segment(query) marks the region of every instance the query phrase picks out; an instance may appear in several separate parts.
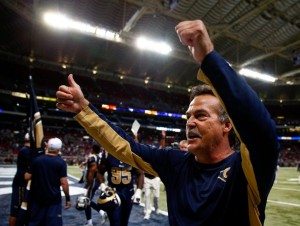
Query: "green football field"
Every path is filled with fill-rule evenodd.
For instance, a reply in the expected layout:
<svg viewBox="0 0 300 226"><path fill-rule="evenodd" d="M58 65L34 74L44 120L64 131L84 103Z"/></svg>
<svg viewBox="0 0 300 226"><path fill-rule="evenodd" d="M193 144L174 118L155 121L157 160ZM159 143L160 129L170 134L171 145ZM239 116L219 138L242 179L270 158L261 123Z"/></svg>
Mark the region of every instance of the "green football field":
<svg viewBox="0 0 300 226"><path fill-rule="evenodd" d="M269 200L267 205L265 226L300 226L300 184L298 178L300 174L294 166L289 168L280 168L277 175L277 181L274 185L268 199ZM164 186L162 184L161 189L161 194L159 202L159 208L162 210L167 211L166 198L164 190ZM78 178L82 175L78 167L79 166L68 166L68 173Z"/></svg>

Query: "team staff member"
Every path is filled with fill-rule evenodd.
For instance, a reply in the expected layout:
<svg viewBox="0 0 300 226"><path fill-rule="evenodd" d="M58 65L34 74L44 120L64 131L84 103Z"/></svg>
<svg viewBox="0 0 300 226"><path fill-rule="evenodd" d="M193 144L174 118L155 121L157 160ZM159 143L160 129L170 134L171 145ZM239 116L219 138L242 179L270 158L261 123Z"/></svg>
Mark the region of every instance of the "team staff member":
<svg viewBox="0 0 300 226"><path fill-rule="evenodd" d="M150 174L146 173L145 172L144 185L144 192L145 190L144 199L145 197L144 219L146 220L150 219L151 214L152 210L151 199L151 190L153 193L153 206L156 214L157 213L158 215L159 212L158 205L160 193L160 179L158 176L154 176Z"/></svg>
<svg viewBox="0 0 300 226"><path fill-rule="evenodd" d="M153 205L154 209L157 214L159 213L159 207L158 202L159 204L160 188L160 184L161 182L159 177L158 176L154 176L148 173L145 173L144 184L144 192L145 190L144 199L145 197L144 219L146 220L150 219L151 214L152 210L151 199L151 191L153 194ZM166 139L166 131L162 131L161 133L160 144L159 148L163 148L165 147Z"/></svg>
<svg viewBox="0 0 300 226"><path fill-rule="evenodd" d="M69 186L67 178L67 167L66 162L58 155L62 147L62 141L58 138L50 138L46 146L46 151L44 155L41 155L35 158L32 163L32 168L28 177L32 179L31 188L30 210L31 212L29 226L63 226L62 217L62 211L61 200L62 202L60 186L62 187L66 199L65 208L71 207L69 191Z"/></svg>
<svg viewBox="0 0 300 226"><path fill-rule="evenodd" d="M23 148L19 151L17 161L17 170L13 180L12 188L11 205L9 220L9 226L22 225L25 223L26 219L17 219L19 214L20 207L24 197L25 190L27 185L27 181L25 178L25 173L28 172L30 165L31 159L30 140L29 135L27 132L24 137L24 144Z"/></svg>
<svg viewBox="0 0 300 226"><path fill-rule="evenodd" d="M143 145L137 143L122 130L111 123L91 105L84 97L80 88L71 75L69 77L69 86L60 86L57 95L59 108L71 112L78 113L75 118L107 151L116 156L121 160L155 175L159 175L166 188L169 221L170 225L207 225L211 226L236 225L251 226L262 225L264 221L267 198L274 181L278 155L279 151L275 124L258 97L242 77L236 74L227 62L215 51L204 24L201 20L180 22L175 28L181 42L187 46L204 73L199 73L199 78L211 86L197 86L191 93L190 102L187 112L186 132L188 143L188 152L169 150L163 151ZM240 151L233 151L229 137L234 128L241 142Z"/></svg>

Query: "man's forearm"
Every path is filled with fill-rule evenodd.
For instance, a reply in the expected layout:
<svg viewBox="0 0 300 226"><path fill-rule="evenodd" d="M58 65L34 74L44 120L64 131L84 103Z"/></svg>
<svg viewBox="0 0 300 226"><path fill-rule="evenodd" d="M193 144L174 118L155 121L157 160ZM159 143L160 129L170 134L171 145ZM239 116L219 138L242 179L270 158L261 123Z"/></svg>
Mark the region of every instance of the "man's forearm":
<svg viewBox="0 0 300 226"><path fill-rule="evenodd" d="M108 122L99 117L91 108L87 107L80 112L80 113L75 116L75 118L85 129L105 150L118 159L126 163L149 173L153 175L157 175L157 174L150 165L150 164L146 162L139 156L132 152L131 147L129 140L135 144L132 138L130 138L122 131L122 136L117 133L121 131L116 132L114 127ZM123 135L126 139L122 137Z"/></svg>
<svg viewBox="0 0 300 226"><path fill-rule="evenodd" d="M61 178L61 185L66 198L66 201L70 201L69 189L69 185L67 179L68 178Z"/></svg>
<svg viewBox="0 0 300 226"><path fill-rule="evenodd" d="M137 182L137 188L142 189L144 184L144 172L142 172L138 175Z"/></svg>
<svg viewBox="0 0 300 226"><path fill-rule="evenodd" d="M67 183L63 183L65 184L62 184L62 188L65 195L69 195L69 185Z"/></svg>

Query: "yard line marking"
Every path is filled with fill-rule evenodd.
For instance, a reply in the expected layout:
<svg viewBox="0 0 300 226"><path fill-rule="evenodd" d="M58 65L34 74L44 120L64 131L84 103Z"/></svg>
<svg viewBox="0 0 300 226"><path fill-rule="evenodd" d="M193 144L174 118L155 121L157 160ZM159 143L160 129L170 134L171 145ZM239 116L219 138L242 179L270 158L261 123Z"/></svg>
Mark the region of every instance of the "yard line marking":
<svg viewBox="0 0 300 226"><path fill-rule="evenodd" d="M71 196L76 195L81 195L85 193L85 189L81 187L71 186L69 186L69 192ZM61 189L61 195L64 196L65 196L64 192L62 190L62 186Z"/></svg>
<svg viewBox="0 0 300 226"><path fill-rule="evenodd" d="M291 203L278 201L272 200L268 200L268 202L273 203L279 204L292 206L299 207L300 207L300 204Z"/></svg>
<svg viewBox="0 0 300 226"><path fill-rule="evenodd" d="M168 212L166 211L160 210L159 208L158 212L163 215L168 216ZM145 203L139 203L138 205L143 206L141 207L145 207ZM154 207L150 208L153 210L151 211L155 211L155 208Z"/></svg>
<svg viewBox="0 0 300 226"><path fill-rule="evenodd" d="M284 190L291 191L295 191L300 192L300 190L298 189L285 188L277 187L273 187L273 189Z"/></svg>
<svg viewBox="0 0 300 226"><path fill-rule="evenodd" d="M10 187L6 187L4 188L0 188L0 197L2 195L11 194L12 192L12 188Z"/></svg>
<svg viewBox="0 0 300 226"><path fill-rule="evenodd" d="M0 178L14 178L14 176L12 175L0 175Z"/></svg>
<svg viewBox="0 0 300 226"><path fill-rule="evenodd" d="M297 178L289 178L291 179L287 179L287 181L294 181L298 182L300 180Z"/></svg>
<svg viewBox="0 0 300 226"><path fill-rule="evenodd" d="M76 195L84 194L85 190L84 188L80 187L73 186L69 186L69 192L71 196ZM3 187L5 188L0 188L0 196L2 195L11 194L12 192L12 187ZM64 196L64 194L62 190L62 187L61 189L61 195Z"/></svg>
<svg viewBox="0 0 300 226"><path fill-rule="evenodd" d="M67 176L73 179L78 181L79 179L79 178L74 176L70 174L67 175Z"/></svg>
<svg viewBox="0 0 300 226"><path fill-rule="evenodd" d="M12 185L12 181L0 181L0 185Z"/></svg>
<svg viewBox="0 0 300 226"><path fill-rule="evenodd" d="M277 184L299 184L299 182L297 181L288 181L284 182L277 182Z"/></svg>

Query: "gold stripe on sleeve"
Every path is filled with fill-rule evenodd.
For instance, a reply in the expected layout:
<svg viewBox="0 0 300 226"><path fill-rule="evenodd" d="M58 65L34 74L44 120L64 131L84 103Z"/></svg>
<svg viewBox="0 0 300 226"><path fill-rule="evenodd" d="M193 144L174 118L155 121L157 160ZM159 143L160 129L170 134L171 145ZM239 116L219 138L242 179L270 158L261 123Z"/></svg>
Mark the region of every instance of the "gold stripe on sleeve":
<svg viewBox="0 0 300 226"><path fill-rule="evenodd" d="M152 168L150 164L146 162L139 156L132 152L129 142L123 138L116 132L103 120L94 112L87 106L79 113L74 117L80 124L88 133L90 135L110 154L115 157L121 161L155 176L158 176L157 172Z"/></svg>
<svg viewBox="0 0 300 226"><path fill-rule="evenodd" d="M239 134L235 127L232 120L229 118L232 125L237 136L241 143L240 148L242 160L242 168L248 183L247 192L248 190L248 199L249 215L250 225L253 226L260 226L262 225L259 218L258 204L259 205L261 200L255 175L252 164L250 159L249 152L246 146L241 139ZM200 68L197 75L197 79L211 86L216 97L220 100L221 104L226 111L227 112L226 108L222 100L215 89L214 88L208 77L204 74L204 73Z"/></svg>

